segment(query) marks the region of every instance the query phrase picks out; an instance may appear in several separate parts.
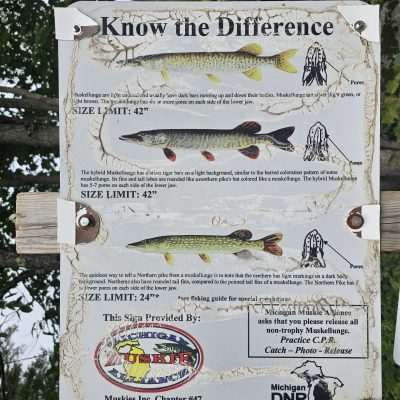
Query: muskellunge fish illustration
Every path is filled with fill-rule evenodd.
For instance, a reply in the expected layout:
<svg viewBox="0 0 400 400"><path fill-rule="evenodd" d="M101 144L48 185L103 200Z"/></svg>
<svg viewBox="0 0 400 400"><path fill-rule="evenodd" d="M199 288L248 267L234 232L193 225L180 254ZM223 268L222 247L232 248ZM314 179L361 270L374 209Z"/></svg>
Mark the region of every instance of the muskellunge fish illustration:
<svg viewBox="0 0 400 400"><path fill-rule="evenodd" d="M169 80L169 71L179 72L202 73L206 74L211 81L216 83L221 82L218 73L240 72L249 78L258 81L262 80L262 72L260 68L266 65L271 65L282 71L290 73L297 73L296 67L290 63L290 59L298 52L293 48L271 56L262 56L263 48L257 43L252 43L232 52L193 52L171 53L164 53L140 56L135 57L119 62L127 65L144 67L146 69L160 71L164 80Z"/></svg>
<svg viewBox="0 0 400 400"><path fill-rule="evenodd" d="M287 127L265 134L255 134L261 130L261 126L257 122L247 121L232 129L162 129L142 131L131 134L120 136L120 140L126 141L130 143L143 145L149 147L162 148L165 155L170 161L176 161L176 153L171 149L178 149L199 150L204 157L209 161L214 161L215 157L210 150L237 150L243 155L252 159L257 159L260 152L259 147L255 144L262 144L271 145L280 149L291 152L294 151L294 145L287 139L294 133L295 127Z"/></svg>
<svg viewBox="0 0 400 400"><path fill-rule="evenodd" d="M284 236L280 233L275 233L259 239L251 240L253 234L248 230L238 230L226 236L210 235L182 235L160 236L128 244L126 248L152 253L159 253L163 254L166 261L171 266L174 260L172 253L179 253L198 254L201 259L208 264L211 260L209 254L214 253L233 254L241 258L252 258L251 250L267 252L277 256L282 256L282 248L277 244Z"/></svg>
<svg viewBox="0 0 400 400"><path fill-rule="evenodd" d="M192 366L195 366L197 362L198 356L198 351L187 346L180 344L174 343L170 343L166 342L168 343L160 343L155 345L154 350L159 353L162 354L166 354L175 353L173 354L181 353L185 353L189 354L189 358Z"/></svg>

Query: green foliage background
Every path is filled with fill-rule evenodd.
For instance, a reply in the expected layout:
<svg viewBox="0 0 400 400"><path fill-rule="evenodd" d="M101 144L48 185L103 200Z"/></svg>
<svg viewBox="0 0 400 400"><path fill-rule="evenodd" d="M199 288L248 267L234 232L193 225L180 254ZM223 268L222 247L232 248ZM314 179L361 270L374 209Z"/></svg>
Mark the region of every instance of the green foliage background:
<svg viewBox="0 0 400 400"><path fill-rule="evenodd" d="M8 83L46 96L57 97L57 44L54 37L53 6L68 6L73 1L51 0L0 0L0 23L0 79ZM25 266L16 265L10 268L0 267L0 310L15 310L23 319L23 313L30 312L33 302L40 304L45 311L44 318L40 327L41 331L54 336L55 353L49 357L38 357L26 371L22 372L18 362L19 353L11 344L9 337L12 331L0 338L0 350L13 360L7 369L8 379L14 391L10 400L29 398L52 400L57 398L58 354L57 350L59 283L57 271L47 272L31 271ZM382 132L383 138L400 142L400 53L399 49L400 37L400 4L398 0L375 0L370 2L382 5ZM400 283L400 254L392 254L382 255L382 327L383 349L383 374L384 400L400 400L400 368L395 365L392 359L395 322ZM30 148L2 146L0 150L0 177L14 177L26 173L35 175L38 171L38 157L41 161L43 169L41 173L49 175L58 173L54 163L57 152L41 149L33 152ZM14 226L8 217L15 212L15 196L19 191L42 190L53 190L48 187L38 186L20 186L12 189L0 185L0 250L14 250ZM41 111L29 110L5 113L0 111L0 123L11 118L27 126L34 132L39 125L56 124L57 115ZM13 288L5 292L1 289L20 276L24 274L22 282L32 296L31 300L9 296ZM16 158L21 166L11 171L9 166Z"/></svg>

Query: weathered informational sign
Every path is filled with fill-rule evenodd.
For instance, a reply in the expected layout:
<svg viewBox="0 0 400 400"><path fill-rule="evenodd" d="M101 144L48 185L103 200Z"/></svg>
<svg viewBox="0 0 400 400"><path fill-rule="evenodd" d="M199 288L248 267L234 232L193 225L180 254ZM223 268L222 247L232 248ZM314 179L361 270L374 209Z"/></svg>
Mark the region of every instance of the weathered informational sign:
<svg viewBox="0 0 400 400"><path fill-rule="evenodd" d="M56 9L56 23L59 45L62 200L59 205L62 285L61 400L202 400L235 399L276 400L381 399L379 224L379 98L380 56L378 8L357 2L310 1L306 2L79 2L66 9Z"/></svg>

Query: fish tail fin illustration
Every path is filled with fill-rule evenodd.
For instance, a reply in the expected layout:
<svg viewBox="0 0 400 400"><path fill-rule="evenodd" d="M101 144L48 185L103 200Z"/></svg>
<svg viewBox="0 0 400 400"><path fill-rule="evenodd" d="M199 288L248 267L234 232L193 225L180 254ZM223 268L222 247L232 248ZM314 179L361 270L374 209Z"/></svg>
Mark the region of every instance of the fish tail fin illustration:
<svg viewBox="0 0 400 400"><path fill-rule="evenodd" d="M275 233L267 236L262 239L264 244L264 248L263 249L264 251L277 256L281 256L283 253L282 248L276 243L282 240L283 235L281 234L283 233Z"/></svg>
<svg viewBox="0 0 400 400"><path fill-rule="evenodd" d="M282 52L276 55L276 60L275 67L285 72L292 73L296 73L297 69L290 61L291 58L294 57L297 52L297 49L291 49Z"/></svg>
<svg viewBox="0 0 400 400"><path fill-rule="evenodd" d="M293 127L287 127L276 130L267 134L261 135L267 139L269 143L282 150L293 152L294 150L294 146L288 139L293 133L295 129L295 127L291 126Z"/></svg>

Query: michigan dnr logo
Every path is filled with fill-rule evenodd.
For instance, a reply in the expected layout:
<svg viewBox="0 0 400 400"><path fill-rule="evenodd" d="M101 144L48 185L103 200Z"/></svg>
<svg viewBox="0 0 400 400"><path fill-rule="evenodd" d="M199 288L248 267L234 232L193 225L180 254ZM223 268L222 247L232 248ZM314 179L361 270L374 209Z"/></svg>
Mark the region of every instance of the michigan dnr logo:
<svg viewBox="0 0 400 400"><path fill-rule="evenodd" d="M201 369L203 364L203 351L196 339L186 332L176 327L164 324L144 323L138 323L119 327L99 343L95 352L95 362L97 369L102 376L112 384L124 389L137 392L161 392L175 389L191 381Z"/></svg>
<svg viewBox="0 0 400 400"><path fill-rule="evenodd" d="M322 369L322 367L315 362L307 360L290 373L303 381L302 384L297 385L287 384L271 384L271 400L334 400L338 390L344 386L343 382L339 378L326 375Z"/></svg>

